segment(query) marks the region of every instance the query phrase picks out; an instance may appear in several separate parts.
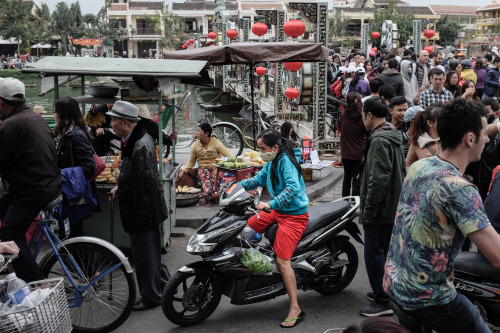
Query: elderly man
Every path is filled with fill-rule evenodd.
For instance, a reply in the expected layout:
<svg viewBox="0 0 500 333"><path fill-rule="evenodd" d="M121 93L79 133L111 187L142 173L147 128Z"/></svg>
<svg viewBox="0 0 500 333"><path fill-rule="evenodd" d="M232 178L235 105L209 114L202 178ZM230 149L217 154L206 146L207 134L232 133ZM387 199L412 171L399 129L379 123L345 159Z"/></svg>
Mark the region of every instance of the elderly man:
<svg viewBox="0 0 500 333"><path fill-rule="evenodd" d="M139 126L138 108L129 102L117 101L107 115L111 116L111 125L117 135L122 137L122 160L117 180L117 185L111 190L112 198L118 197L120 206L120 214L124 229L129 235L134 259L139 290L142 299L134 305L134 311L146 310L160 305L162 289L169 277L168 270L161 257L161 242L160 225L167 217L167 209L157 167L156 152L154 141L141 126Z"/></svg>
<svg viewBox="0 0 500 333"><path fill-rule="evenodd" d="M429 55L428 51L422 50L419 55L419 57L416 62L416 69L415 74L417 78L417 87L421 88L426 86L428 82L428 73L431 68L430 69L430 64L428 63L429 59Z"/></svg>
<svg viewBox="0 0 500 333"><path fill-rule="evenodd" d="M60 170L57 165L57 157L55 144L52 133L43 118L28 107L25 103L25 87L23 83L13 78L0 79L0 116L4 120L0 125L0 174L6 193L0 199L0 219L2 223L0 230L0 241L14 241L20 249L19 257L13 264L18 277L28 282L44 279L44 276L27 247L25 235L30 225L42 209L49 203L58 197L61 192L62 179Z"/></svg>
<svg viewBox="0 0 500 333"><path fill-rule="evenodd" d="M432 87L422 92L419 100L419 104L424 110L432 104L440 103L444 104L453 99L453 94L449 91L443 87L445 75L444 72L437 68L433 68L429 73L429 75L432 85Z"/></svg>

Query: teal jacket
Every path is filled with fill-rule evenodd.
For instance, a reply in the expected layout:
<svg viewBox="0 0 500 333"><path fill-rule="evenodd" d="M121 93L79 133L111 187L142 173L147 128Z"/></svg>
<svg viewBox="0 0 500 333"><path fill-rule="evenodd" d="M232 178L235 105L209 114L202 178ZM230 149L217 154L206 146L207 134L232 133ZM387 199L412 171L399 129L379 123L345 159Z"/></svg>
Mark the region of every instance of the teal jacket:
<svg viewBox="0 0 500 333"><path fill-rule="evenodd" d="M295 167L286 153L282 153L277 156L278 162L276 170L279 182L273 190L271 178L271 169L272 161L266 163L261 171L257 173L255 177L242 181L241 184L246 190L251 190L266 185L271 197L269 204L271 208L281 214L294 215L300 215L306 213L309 201L306 193L304 180ZM297 161L300 157L300 149L295 147L294 151Z"/></svg>
<svg viewBox="0 0 500 333"><path fill-rule="evenodd" d="M360 211L360 223L364 225L378 225L393 224L394 222L397 206L402 187L405 163L402 147L402 135L394 126L386 122L376 129L366 141L363 151L363 158L361 166ZM365 222L368 219L369 223Z"/></svg>

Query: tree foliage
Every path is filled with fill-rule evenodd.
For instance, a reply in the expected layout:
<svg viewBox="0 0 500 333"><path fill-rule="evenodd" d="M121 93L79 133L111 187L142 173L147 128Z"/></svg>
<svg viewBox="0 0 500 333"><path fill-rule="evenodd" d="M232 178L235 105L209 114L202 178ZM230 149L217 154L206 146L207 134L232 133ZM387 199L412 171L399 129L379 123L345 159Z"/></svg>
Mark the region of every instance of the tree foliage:
<svg viewBox="0 0 500 333"><path fill-rule="evenodd" d="M179 44L185 31L187 27L186 23L184 18L169 12L165 6L160 16L160 12L153 16L147 16L146 19L151 25L154 29L155 33L162 36L159 42L160 48L164 48L173 49Z"/></svg>
<svg viewBox="0 0 500 333"><path fill-rule="evenodd" d="M30 21L33 18L31 12L34 2L24 2L20 0L0 0L0 7L2 12L2 16L0 22L0 34L4 39L15 38L18 42L18 53L21 53L21 47L28 47L29 43L28 41L32 32Z"/></svg>
<svg viewBox="0 0 500 333"><path fill-rule="evenodd" d="M344 15L340 10L336 10L335 15L328 18L329 22L329 32L328 32L331 37L334 45L337 39L345 37L347 34L347 27L351 22L351 20Z"/></svg>
<svg viewBox="0 0 500 333"><path fill-rule="evenodd" d="M59 2L51 16L51 27L54 33L60 37L61 45L63 52L68 51L70 37L80 38L84 36L85 27L82 16L79 1L71 4L69 8L65 2Z"/></svg>
<svg viewBox="0 0 500 333"><path fill-rule="evenodd" d="M397 25L399 35L398 40L399 45L405 45L412 35L413 29L413 20L416 19L409 9L405 8L403 9L397 6L395 2L391 1L386 7L378 7L374 12L374 18L372 22L373 26L372 31L381 31L382 25L385 20L390 20Z"/></svg>
<svg viewBox="0 0 500 333"><path fill-rule="evenodd" d="M437 32L439 32L440 44L445 46L450 45L454 45L458 37L458 33L460 30L460 26L458 22L454 19L448 15L444 15L437 21L436 28Z"/></svg>

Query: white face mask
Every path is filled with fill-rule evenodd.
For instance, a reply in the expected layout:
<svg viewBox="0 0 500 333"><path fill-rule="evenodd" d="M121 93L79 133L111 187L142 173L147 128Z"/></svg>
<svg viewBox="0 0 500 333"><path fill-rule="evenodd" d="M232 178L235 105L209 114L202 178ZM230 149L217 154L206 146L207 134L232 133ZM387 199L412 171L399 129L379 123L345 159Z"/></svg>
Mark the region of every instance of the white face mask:
<svg viewBox="0 0 500 333"><path fill-rule="evenodd" d="M264 162L268 162L274 160L277 154L277 152L271 151L272 152L267 152L261 153L261 157Z"/></svg>

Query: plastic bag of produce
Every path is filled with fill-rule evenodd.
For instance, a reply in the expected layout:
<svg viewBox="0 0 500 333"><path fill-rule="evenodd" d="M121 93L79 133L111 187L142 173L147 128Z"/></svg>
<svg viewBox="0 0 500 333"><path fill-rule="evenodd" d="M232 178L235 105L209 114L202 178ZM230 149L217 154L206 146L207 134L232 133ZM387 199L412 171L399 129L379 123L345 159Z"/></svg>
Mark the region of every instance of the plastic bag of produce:
<svg viewBox="0 0 500 333"><path fill-rule="evenodd" d="M272 265L265 255L254 249L250 248L251 249L246 249L242 251L240 260L243 265L251 270L254 274L261 275L267 274L273 270L273 266Z"/></svg>

